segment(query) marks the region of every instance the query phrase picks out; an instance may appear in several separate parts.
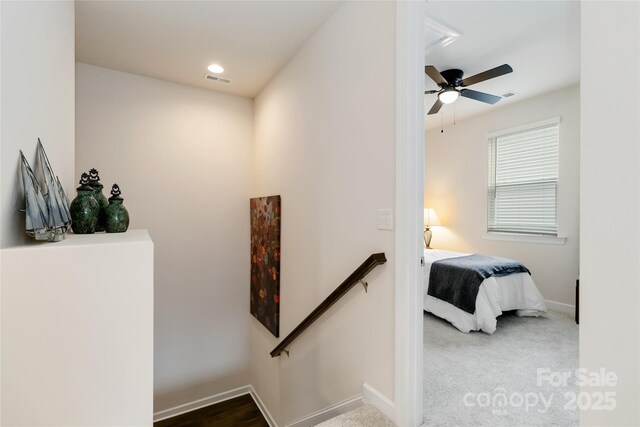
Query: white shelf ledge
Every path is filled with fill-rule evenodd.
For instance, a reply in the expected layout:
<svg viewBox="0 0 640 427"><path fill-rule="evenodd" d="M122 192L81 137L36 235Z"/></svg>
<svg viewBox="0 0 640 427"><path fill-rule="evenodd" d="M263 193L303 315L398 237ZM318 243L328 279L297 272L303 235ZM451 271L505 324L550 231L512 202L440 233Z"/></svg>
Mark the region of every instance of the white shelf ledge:
<svg viewBox="0 0 640 427"><path fill-rule="evenodd" d="M80 246L103 245L112 244L135 243L152 243L152 242L147 230L128 230L127 232L121 233L107 233L103 232L91 234L78 235L70 232L64 240L59 242L38 242L34 240L25 245L3 248L1 252L16 251L49 250L67 248L76 248Z"/></svg>

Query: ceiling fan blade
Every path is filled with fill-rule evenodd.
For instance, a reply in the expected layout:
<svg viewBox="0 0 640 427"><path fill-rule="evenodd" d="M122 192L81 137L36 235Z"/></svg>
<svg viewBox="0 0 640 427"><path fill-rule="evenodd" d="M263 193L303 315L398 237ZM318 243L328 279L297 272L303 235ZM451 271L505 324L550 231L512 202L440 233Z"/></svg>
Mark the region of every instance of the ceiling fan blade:
<svg viewBox="0 0 640 427"><path fill-rule="evenodd" d="M489 94L468 89L460 89L460 96L472 99L493 105L499 101L502 97Z"/></svg>
<svg viewBox="0 0 640 427"><path fill-rule="evenodd" d="M502 65L486 71L467 78L463 79L460 86L464 87L468 86L484 81L507 74L512 72L514 70L507 63Z"/></svg>
<svg viewBox="0 0 640 427"><path fill-rule="evenodd" d="M426 93L424 94L432 94L437 93L441 90L428 90L424 92Z"/></svg>
<svg viewBox="0 0 640 427"><path fill-rule="evenodd" d="M437 99L430 110L429 109L428 115L437 114L443 105L443 103L439 100L441 99Z"/></svg>
<svg viewBox="0 0 640 427"><path fill-rule="evenodd" d="M440 86L445 86L449 84L445 78L444 78L436 68L430 65L426 66L425 67L425 73L436 83Z"/></svg>

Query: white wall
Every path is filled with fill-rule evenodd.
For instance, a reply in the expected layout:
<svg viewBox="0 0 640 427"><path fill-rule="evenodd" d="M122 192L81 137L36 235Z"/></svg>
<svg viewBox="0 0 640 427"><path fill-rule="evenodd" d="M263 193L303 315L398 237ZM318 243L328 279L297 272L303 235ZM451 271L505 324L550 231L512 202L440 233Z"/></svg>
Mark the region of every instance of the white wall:
<svg viewBox="0 0 640 427"><path fill-rule="evenodd" d="M446 125L442 134L438 128L426 133L425 206L434 208L444 226L433 228L432 248L482 253L517 259L527 266L544 297L549 300L571 305L575 304L575 281L578 276L579 240L579 146L580 141L579 86L570 87L501 107L497 106L482 114L457 123ZM560 137L558 205L558 235L566 237L565 245L556 245L488 240L482 238L487 226L487 133L535 122L554 117L561 117Z"/></svg>
<svg viewBox="0 0 640 427"><path fill-rule="evenodd" d="M74 22L74 5L72 1L50 2L46 1L26 2L4 2L0 3L1 15L1 30L0 39L1 63L0 138L1 179L0 198L0 246L4 248L23 244L29 241L24 231L24 215L17 211L24 208L22 181L19 172L19 150L22 149L28 161L34 166L37 137L41 138L50 161L67 193L72 189L74 170L74 59L75 51Z"/></svg>
<svg viewBox="0 0 640 427"><path fill-rule="evenodd" d="M131 228L147 228L155 243L155 411L161 410L234 388L248 383L249 351L248 329L249 315L249 202L251 174L250 164L253 135L253 109L251 100L78 63L77 68L76 175L92 167L99 169L106 194L114 181L120 185L131 219Z"/></svg>
<svg viewBox="0 0 640 427"><path fill-rule="evenodd" d="M581 194L580 207L581 211L580 284L581 294L580 361L582 367L597 371L602 368L615 372L619 378L617 387L605 389L616 393L617 407L615 411L581 411L581 425L640 425L640 321L639 317L640 291L640 9L638 2L583 2L581 8ZM615 81L624 82L624 97L616 96L615 91L603 90L603 79L612 69L614 63ZM581 390L589 393L606 390L586 387Z"/></svg>
<svg viewBox="0 0 640 427"><path fill-rule="evenodd" d="M153 243L145 230L137 230L121 234L71 235L61 243L17 247L1 250L3 264L1 272L2 292L1 320L2 328L1 381L2 409L0 424L6 426L149 426L152 422L153 396Z"/></svg>
<svg viewBox="0 0 640 427"><path fill-rule="evenodd" d="M385 252L389 262L368 275L369 293L357 286L292 344L290 355L272 359L268 353L279 343L256 319L251 319L251 382L280 425L361 393L365 381L393 400L394 390L394 231L376 230L377 209L395 206L395 4L353 2L342 5L260 94L255 103L255 155L254 196L282 195L282 243L280 329L283 338L373 252Z"/></svg>

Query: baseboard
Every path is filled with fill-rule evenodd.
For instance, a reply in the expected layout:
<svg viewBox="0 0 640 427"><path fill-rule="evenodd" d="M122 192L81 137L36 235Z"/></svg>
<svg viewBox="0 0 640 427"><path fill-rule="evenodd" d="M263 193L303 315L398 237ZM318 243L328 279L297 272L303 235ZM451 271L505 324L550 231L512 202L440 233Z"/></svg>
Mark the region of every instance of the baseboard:
<svg viewBox="0 0 640 427"><path fill-rule="evenodd" d="M375 407L381 412L388 418L393 421L395 421L395 404L389 399L377 390L365 382L363 385L363 395L362 395L364 402L370 404Z"/></svg>
<svg viewBox="0 0 640 427"><path fill-rule="evenodd" d="M546 303L549 310L568 314L576 316L575 315L575 306L573 305L562 303L557 302L549 300L545 300Z"/></svg>
<svg viewBox="0 0 640 427"><path fill-rule="evenodd" d="M247 386L250 388L252 396L257 405L270 427L278 427L277 424L265 405L255 390L252 385Z"/></svg>
<svg viewBox="0 0 640 427"><path fill-rule="evenodd" d="M363 389L363 395L358 395L335 404L315 412L286 425L286 427L306 427L313 426L337 416L346 413L363 405L365 401L375 406L384 414L391 419L393 419L393 403L377 391L365 383ZM210 405L218 403L244 395L250 394L270 427L278 427L277 423L257 393L252 385L246 385L238 388L200 399L171 408L153 413L153 421L155 422L163 420L187 413ZM368 393L368 400L364 399L364 393Z"/></svg>
<svg viewBox="0 0 640 427"><path fill-rule="evenodd" d="M291 423L286 425L286 427L307 427L314 426L320 423L353 410L363 405L363 395L358 395L345 400L310 414Z"/></svg>
<svg viewBox="0 0 640 427"><path fill-rule="evenodd" d="M214 404L219 403L234 398L247 394L251 394L255 401L256 394L251 385L247 385L235 389L223 392L187 403L171 408L153 413L153 421L155 422L180 415L186 413Z"/></svg>

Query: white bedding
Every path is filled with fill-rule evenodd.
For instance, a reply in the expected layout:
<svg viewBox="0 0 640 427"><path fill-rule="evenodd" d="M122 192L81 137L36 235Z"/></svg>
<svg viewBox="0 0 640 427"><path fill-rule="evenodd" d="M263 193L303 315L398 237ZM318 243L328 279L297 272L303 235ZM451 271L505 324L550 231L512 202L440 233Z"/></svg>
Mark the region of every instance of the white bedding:
<svg viewBox="0 0 640 427"><path fill-rule="evenodd" d="M529 273L521 273L500 277L491 277L484 280L480 286L476 302L476 310L474 314L467 313L451 304L427 294L431 264L436 261L442 259L470 255L465 253L429 249L425 249L424 254L425 259L424 290L424 310L429 312L448 321L461 331L467 333L473 330L480 330L491 335L496 329L496 318L505 311L516 310L517 316L542 316L547 310L546 304Z"/></svg>

